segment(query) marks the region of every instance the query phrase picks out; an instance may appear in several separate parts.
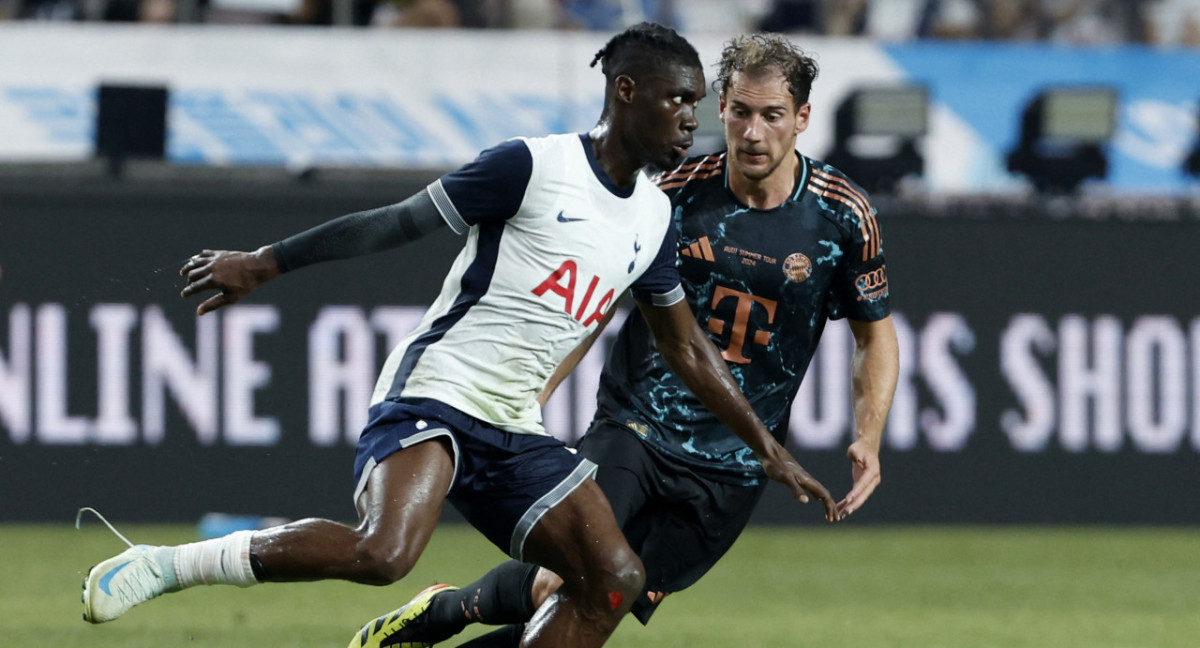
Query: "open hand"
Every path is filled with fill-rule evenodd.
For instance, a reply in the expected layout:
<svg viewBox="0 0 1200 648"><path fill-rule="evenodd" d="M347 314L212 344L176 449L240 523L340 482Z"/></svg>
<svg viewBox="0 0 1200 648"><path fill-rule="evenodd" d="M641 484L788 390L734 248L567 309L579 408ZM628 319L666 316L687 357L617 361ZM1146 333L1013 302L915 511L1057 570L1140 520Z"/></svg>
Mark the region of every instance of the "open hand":
<svg viewBox="0 0 1200 648"><path fill-rule="evenodd" d="M837 506L842 518L849 515L860 508L867 500L881 481L881 470L877 450L861 442L855 442L848 448L847 457L851 460L853 483L851 490Z"/></svg>
<svg viewBox="0 0 1200 648"><path fill-rule="evenodd" d="M198 306L196 312L200 315L237 302L261 284L279 274L279 270L270 247L265 247L255 252L225 251L204 250L188 259L180 270L180 275L187 279L187 283L181 292L182 297L187 297L207 291L216 290L218 294L210 296Z"/></svg>
<svg viewBox="0 0 1200 648"><path fill-rule="evenodd" d="M802 503L809 503L810 495L820 500L824 506L826 521L832 523L839 521L842 517L835 502L830 493L822 484L808 473L791 457L785 453L783 457L761 461L768 477L773 480L782 483L789 488L794 498Z"/></svg>

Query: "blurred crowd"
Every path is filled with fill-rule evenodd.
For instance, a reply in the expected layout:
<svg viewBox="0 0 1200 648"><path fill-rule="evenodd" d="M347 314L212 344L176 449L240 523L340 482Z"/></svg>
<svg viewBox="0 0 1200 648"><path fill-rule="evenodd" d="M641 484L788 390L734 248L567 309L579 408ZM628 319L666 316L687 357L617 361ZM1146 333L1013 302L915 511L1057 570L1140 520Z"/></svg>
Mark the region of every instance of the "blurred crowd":
<svg viewBox="0 0 1200 648"><path fill-rule="evenodd" d="M26 20L169 23L348 25L367 27L445 27L495 29L573 29L615 31L640 20L652 20L689 32L718 31L726 33L760 30L898 41L917 39L953 39L1031 41L1086 45L1136 43L1165 47L1200 47L1200 0L0 0L0 19Z"/></svg>
<svg viewBox="0 0 1200 648"><path fill-rule="evenodd" d="M997 40L1089 45L1141 43L1163 46L1200 46L1200 0L781 0L774 3L758 25L760 29L771 31L804 31L829 35L858 36L890 41L919 39Z"/></svg>

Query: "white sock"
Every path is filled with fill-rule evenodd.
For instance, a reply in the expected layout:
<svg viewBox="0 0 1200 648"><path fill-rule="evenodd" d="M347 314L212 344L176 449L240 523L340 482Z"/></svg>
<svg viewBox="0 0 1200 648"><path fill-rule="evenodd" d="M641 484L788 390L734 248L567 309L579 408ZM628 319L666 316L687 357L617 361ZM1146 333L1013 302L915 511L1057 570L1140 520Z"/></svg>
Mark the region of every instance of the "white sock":
<svg viewBox="0 0 1200 648"><path fill-rule="evenodd" d="M174 566L179 585L183 588L201 584L227 584L247 587L258 583L254 576L250 561L250 542L254 531L244 529L222 537L181 545L175 548L174 559Z"/></svg>

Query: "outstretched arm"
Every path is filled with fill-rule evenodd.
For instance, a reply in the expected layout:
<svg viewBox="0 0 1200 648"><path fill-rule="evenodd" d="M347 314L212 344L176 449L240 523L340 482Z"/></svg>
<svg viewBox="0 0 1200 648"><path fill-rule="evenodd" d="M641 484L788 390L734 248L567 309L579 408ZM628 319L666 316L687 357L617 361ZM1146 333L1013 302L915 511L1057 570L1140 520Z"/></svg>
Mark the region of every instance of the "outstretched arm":
<svg viewBox="0 0 1200 648"><path fill-rule="evenodd" d="M899 367L897 339L892 318L888 317L874 322L849 321L856 343L856 349L852 362L852 395L856 427L856 438L846 453L852 464L853 484L851 490L837 506L842 517L851 514L864 504L881 481L881 470L878 456L885 422L892 403Z"/></svg>
<svg viewBox="0 0 1200 648"><path fill-rule="evenodd" d="M188 281L180 294L184 297L215 290L219 293L204 300L197 308L198 315L235 303L265 282L285 272L316 263L360 256L393 248L421 237L446 224L426 189L404 201L384 207L342 216L253 252L203 250L189 259L179 271Z"/></svg>
<svg viewBox="0 0 1200 648"><path fill-rule="evenodd" d="M828 490L802 468L765 427L743 395L716 347L700 329L687 303L681 300L670 307L657 307L639 303L639 307L654 335L657 349L690 389L718 419L730 428L755 452L768 477L787 486L798 501L808 503L811 494L824 504L826 521L837 522L841 517Z"/></svg>

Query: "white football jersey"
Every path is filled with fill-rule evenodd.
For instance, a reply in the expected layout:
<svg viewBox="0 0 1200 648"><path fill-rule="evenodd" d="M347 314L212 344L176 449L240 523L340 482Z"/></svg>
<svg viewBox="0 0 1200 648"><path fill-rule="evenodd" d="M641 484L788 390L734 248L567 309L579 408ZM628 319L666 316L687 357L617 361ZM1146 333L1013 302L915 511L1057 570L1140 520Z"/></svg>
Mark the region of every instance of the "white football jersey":
<svg viewBox="0 0 1200 648"><path fill-rule="evenodd" d="M663 306L682 300L669 200L641 171L632 190L617 187L596 161L587 135L569 134L509 141L482 153L476 160L427 187L443 218L455 232L468 234L466 244L446 278L441 291L416 330L391 352L378 380L371 403L400 398L433 398L509 432L545 434L536 398L561 361L587 337L625 290L631 287L636 298Z"/></svg>

